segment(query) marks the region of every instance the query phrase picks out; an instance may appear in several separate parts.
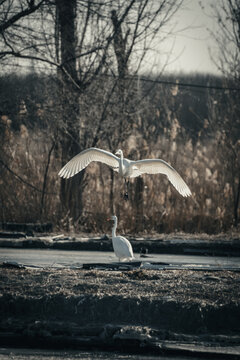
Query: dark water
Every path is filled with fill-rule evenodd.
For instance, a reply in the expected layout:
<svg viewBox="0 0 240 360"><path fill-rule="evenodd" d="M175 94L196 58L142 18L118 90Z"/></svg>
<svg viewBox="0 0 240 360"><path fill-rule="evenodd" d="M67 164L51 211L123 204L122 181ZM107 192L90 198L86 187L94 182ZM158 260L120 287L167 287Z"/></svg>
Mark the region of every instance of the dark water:
<svg viewBox="0 0 240 360"><path fill-rule="evenodd" d="M158 360L201 360L197 357L186 357L178 356L180 357L172 356L161 356L133 355L123 354L114 352L103 352L69 351L56 351L36 349L30 349L0 348L0 360L57 360L73 360L77 359L88 360L96 359L103 360L109 359L110 360Z"/></svg>
<svg viewBox="0 0 240 360"><path fill-rule="evenodd" d="M0 248L0 262L9 262L13 261L21 264L45 267L73 267L71 268L82 266L82 264L91 263L109 263L118 261L114 254L110 252L90 251L48 250L50 249L26 249L4 248ZM159 267L158 263L164 263L169 264L169 269L175 266L185 269L191 268L215 270L223 270L240 269L240 257L224 257L202 256L184 255L162 254L153 254L146 258L140 258L139 254L135 254L136 261L141 261L146 268L152 264L154 268L158 269Z"/></svg>

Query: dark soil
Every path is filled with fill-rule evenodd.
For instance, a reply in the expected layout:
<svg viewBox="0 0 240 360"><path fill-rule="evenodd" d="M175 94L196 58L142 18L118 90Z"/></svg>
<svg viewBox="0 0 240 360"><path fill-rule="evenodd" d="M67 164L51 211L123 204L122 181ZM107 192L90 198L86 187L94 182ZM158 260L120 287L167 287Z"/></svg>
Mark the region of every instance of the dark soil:
<svg viewBox="0 0 240 360"><path fill-rule="evenodd" d="M124 271L52 269L47 270L37 269L10 269L1 267L0 272L0 306L2 317L2 323L19 320L30 321L34 320L74 322L80 326L85 326L91 324L122 324L147 326L158 329L195 334L210 332L216 334L240 334L240 276L238 272L225 271L215 272L179 270L140 270Z"/></svg>

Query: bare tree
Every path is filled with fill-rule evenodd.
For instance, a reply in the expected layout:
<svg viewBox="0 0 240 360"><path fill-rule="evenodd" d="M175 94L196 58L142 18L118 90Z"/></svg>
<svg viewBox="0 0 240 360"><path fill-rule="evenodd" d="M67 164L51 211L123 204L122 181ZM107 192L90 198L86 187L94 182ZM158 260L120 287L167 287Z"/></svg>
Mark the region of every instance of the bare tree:
<svg viewBox="0 0 240 360"><path fill-rule="evenodd" d="M223 75L239 83L240 75L240 4L239 0L221 0L212 5L213 10L212 15L216 20L218 24L218 31L210 33L215 40L218 48L218 52L217 56L212 54L212 59L216 66L221 71Z"/></svg>
<svg viewBox="0 0 240 360"><path fill-rule="evenodd" d="M59 48L59 52L58 57L62 71L58 71L59 83L59 93L62 104L62 110L60 114L62 127L60 127L61 139L62 164L66 163L69 159L78 153L80 149L78 138L79 128L79 115L78 90L75 85L78 81L76 63L76 0L72 0L68 1L64 0L56 0L56 22L58 31L57 38L60 43L56 43ZM67 181L61 180L61 192L60 196L63 209L66 213L71 209L70 216L75 219L78 215L82 206L81 197L81 186L83 174L81 174Z"/></svg>
<svg viewBox="0 0 240 360"><path fill-rule="evenodd" d="M232 204L234 223L237 227L239 219L240 183L240 145L239 141L240 127L240 114L239 91L227 91L223 94L215 94L210 97L210 109L212 113L212 125L217 135L218 140L219 152L222 158L222 170L224 173L223 180L231 185ZM216 18L218 23L219 31L212 35L214 37L219 50L218 56L213 59L215 63L224 76L224 85L240 88L240 4L239 0L221 0L213 5L213 14Z"/></svg>
<svg viewBox="0 0 240 360"><path fill-rule="evenodd" d="M134 77L139 71L146 55L151 48L154 40L158 37L160 42L162 28L178 10L183 0L162 0L158 2L151 0L140 1L136 0L111 0L107 2L86 0L79 0L31 1L5 0L0 3L1 16L0 21L1 37L0 60L6 64L11 59L16 58L22 60L30 59L36 63L44 65L46 70L54 68L57 70L59 87L54 105L59 114L58 124L55 128L61 136L62 163L65 162L78 152L86 147L108 144L114 147L126 143L141 107L138 94L139 88ZM82 211L81 195L85 176L83 172L72 180L61 184L61 197L63 206L74 220L78 218Z"/></svg>
<svg viewBox="0 0 240 360"><path fill-rule="evenodd" d="M44 18L43 14L45 11L46 6L49 2L45 0L12 0L14 1L4 0L0 2L0 62L6 66L13 64L13 60L20 59L27 62L30 58L33 61L40 62L49 66L57 66L56 60L49 55L47 49L53 38L53 33L47 23L49 19ZM19 61L17 63L19 66Z"/></svg>

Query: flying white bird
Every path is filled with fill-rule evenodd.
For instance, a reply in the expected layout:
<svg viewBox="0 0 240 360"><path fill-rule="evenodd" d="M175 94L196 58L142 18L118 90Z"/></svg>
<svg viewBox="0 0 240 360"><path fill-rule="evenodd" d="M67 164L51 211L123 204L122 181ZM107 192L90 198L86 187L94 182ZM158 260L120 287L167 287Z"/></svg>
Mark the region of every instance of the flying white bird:
<svg viewBox="0 0 240 360"><path fill-rule="evenodd" d="M147 159L135 161L132 161L123 157L123 152L119 149L115 154L115 155L110 152L96 148L90 148L81 152L70 160L60 171L58 175L64 178L70 178L82 170L93 161L97 161L106 164L111 167L123 177L124 177L126 184L126 179L133 178L145 174L156 174L161 173L166 175L171 183L183 197L191 196L191 192L189 188L177 171L169 164L163 160L159 159ZM128 197L126 191L125 197ZM115 156L120 154L120 157Z"/></svg>
<svg viewBox="0 0 240 360"><path fill-rule="evenodd" d="M130 243L127 239L122 236L116 236L117 220L117 215L116 217L115 215L110 217L112 218L107 220L113 220L114 222L114 224L112 230L112 241L113 247L116 257L118 257L119 261L130 260L130 261L134 259L134 257L132 247Z"/></svg>

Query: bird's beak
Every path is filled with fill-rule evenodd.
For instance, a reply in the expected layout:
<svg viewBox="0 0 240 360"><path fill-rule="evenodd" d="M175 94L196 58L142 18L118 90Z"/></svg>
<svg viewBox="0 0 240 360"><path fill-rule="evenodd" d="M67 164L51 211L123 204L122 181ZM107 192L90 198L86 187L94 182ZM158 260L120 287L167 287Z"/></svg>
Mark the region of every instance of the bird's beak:
<svg viewBox="0 0 240 360"><path fill-rule="evenodd" d="M115 152L115 155L119 155L120 154L119 150Z"/></svg>

